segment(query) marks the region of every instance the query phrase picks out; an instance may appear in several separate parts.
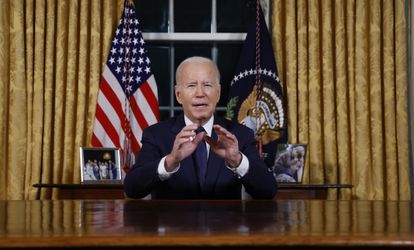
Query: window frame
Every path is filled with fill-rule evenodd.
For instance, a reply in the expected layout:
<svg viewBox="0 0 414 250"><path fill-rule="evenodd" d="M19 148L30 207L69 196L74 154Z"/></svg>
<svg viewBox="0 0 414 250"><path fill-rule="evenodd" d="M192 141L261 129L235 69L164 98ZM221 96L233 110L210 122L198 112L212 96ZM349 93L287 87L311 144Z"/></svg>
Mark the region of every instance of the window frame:
<svg viewBox="0 0 414 250"><path fill-rule="evenodd" d="M212 0L211 26L211 30L209 33L205 32L190 33L186 32L174 32L174 0L168 0L169 8L168 21L169 23L168 28L168 32L143 32L143 37L147 44L156 43L165 43L170 49L169 65L170 77L169 75L170 82L170 86L169 106L159 106L160 112L165 111L169 111L169 117L173 117L176 111L182 111L182 106L175 106L174 77L176 65L174 65L175 52L174 51L174 44L179 42L204 43L208 43L212 45L212 49L211 53L213 62L217 63L217 52L218 54L217 44L229 42L230 43L238 43L243 44L246 37L247 33L239 33L241 32L229 33L217 32L217 0ZM259 0L265 17L266 22L269 28L269 0ZM217 106L216 111L225 111L227 107L223 106Z"/></svg>

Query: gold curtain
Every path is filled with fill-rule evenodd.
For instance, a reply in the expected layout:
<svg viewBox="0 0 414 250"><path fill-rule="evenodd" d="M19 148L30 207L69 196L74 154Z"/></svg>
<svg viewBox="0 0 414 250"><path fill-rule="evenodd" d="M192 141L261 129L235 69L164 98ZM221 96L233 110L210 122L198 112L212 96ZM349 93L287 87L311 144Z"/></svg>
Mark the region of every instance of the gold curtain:
<svg viewBox="0 0 414 250"><path fill-rule="evenodd" d="M362 1L350 0L298 0L294 1L274 0L271 7L271 17L273 41L279 73L287 97L289 136L289 143L308 143L307 162L304 175L305 183L329 183L352 184L353 189L329 193L329 199L339 198L406 200L410 199L409 147L407 93L408 65L407 31L408 22L405 12L405 0L366 0Z"/></svg>
<svg viewBox="0 0 414 250"><path fill-rule="evenodd" d="M40 193L31 185L35 183L73 183L79 181L79 146L86 146L90 141L100 76L110 45L110 40L117 25L122 11L123 1L89 0L3 0L0 12L0 87L1 94L0 103L0 151L2 162L0 169L0 199L26 199L49 198L57 195L46 191Z"/></svg>

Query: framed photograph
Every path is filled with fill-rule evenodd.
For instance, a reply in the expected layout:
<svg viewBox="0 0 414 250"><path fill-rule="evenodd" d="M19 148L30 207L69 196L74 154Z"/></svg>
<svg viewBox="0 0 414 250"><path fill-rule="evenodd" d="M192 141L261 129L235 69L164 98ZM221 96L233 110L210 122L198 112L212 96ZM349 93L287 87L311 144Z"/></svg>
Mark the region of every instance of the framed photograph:
<svg viewBox="0 0 414 250"><path fill-rule="evenodd" d="M122 175L120 163L120 152L118 148L110 148L88 147L80 147L80 163L81 179L81 183L122 183Z"/></svg>
<svg viewBox="0 0 414 250"><path fill-rule="evenodd" d="M277 182L286 182L301 183L303 179L303 175L305 164L306 154L307 148L307 144L278 144L274 164L272 168L275 177Z"/></svg>

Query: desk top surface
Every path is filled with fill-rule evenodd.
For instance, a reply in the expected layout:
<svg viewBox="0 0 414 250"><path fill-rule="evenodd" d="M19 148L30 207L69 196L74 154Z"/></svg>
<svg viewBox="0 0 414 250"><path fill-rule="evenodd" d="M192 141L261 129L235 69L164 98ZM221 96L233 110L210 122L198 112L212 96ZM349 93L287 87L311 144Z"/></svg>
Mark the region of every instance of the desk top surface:
<svg viewBox="0 0 414 250"><path fill-rule="evenodd" d="M312 200L254 201L168 201L134 200L54 200L38 201L0 201L0 247L62 247L95 246L117 247L134 246L278 246L414 246L413 202L407 201L334 201Z"/></svg>
<svg viewBox="0 0 414 250"><path fill-rule="evenodd" d="M33 184L33 187L40 188L51 188L72 189L123 189L123 183L115 183L103 182L99 183L99 181L92 181L87 183L73 184L58 184L54 183L44 184ZM312 184L290 183L278 183L278 189L316 189L337 188L352 188L352 184Z"/></svg>

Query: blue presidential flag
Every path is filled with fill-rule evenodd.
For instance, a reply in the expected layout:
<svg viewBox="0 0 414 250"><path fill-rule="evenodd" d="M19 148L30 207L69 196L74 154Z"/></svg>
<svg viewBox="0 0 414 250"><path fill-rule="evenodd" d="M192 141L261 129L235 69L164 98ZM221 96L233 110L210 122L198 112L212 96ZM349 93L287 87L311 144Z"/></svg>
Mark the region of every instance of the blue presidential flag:
<svg viewBox="0 0 414 250"><path fill-rule="evenodd" d="M274 163L277 143L287 143L287 123L286 114L282 89L275 62L270 36L259 4L257 10L256 23L253 23L248 30L244 45L230 89L226 115L228 119L236 120L240 123L245 125L253 130L257 141L257 145L263 159L271 170Z"/></svg>

